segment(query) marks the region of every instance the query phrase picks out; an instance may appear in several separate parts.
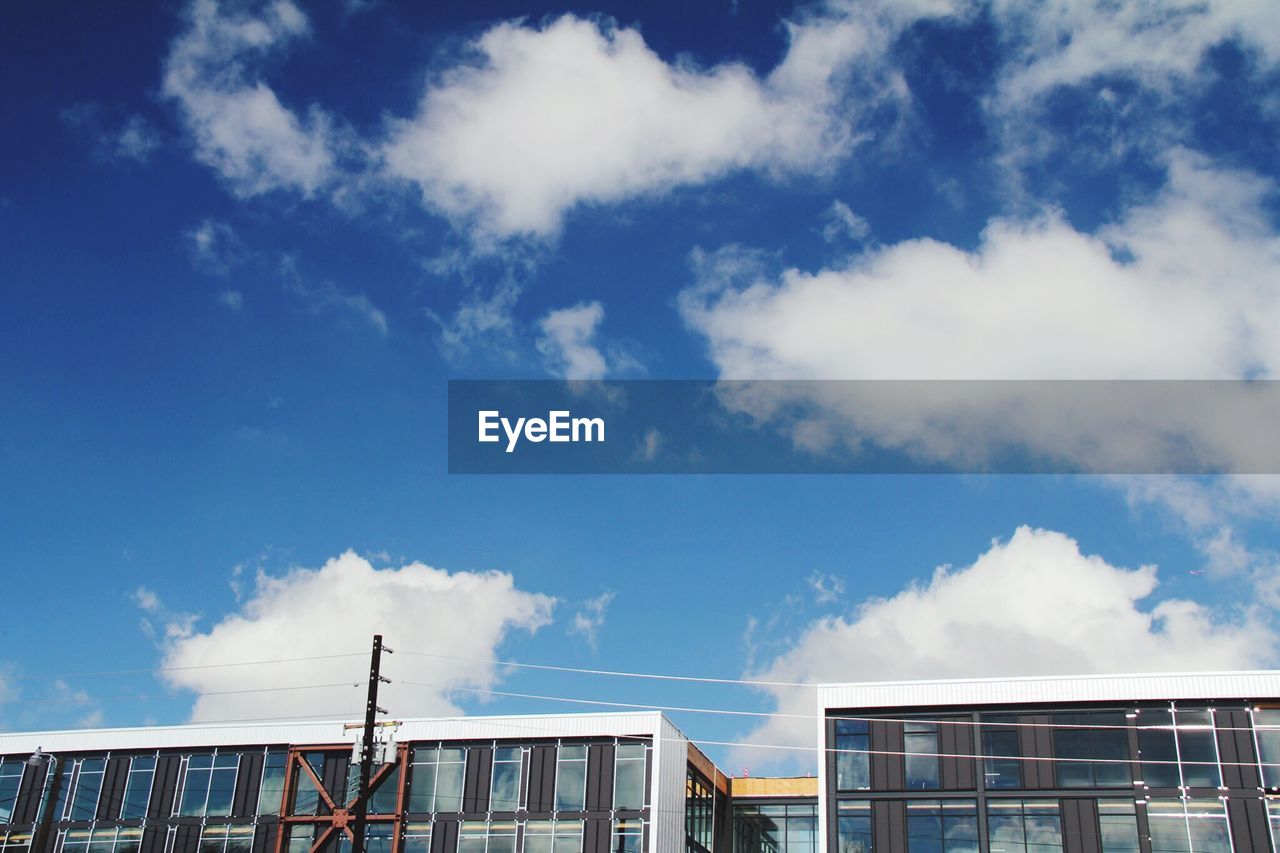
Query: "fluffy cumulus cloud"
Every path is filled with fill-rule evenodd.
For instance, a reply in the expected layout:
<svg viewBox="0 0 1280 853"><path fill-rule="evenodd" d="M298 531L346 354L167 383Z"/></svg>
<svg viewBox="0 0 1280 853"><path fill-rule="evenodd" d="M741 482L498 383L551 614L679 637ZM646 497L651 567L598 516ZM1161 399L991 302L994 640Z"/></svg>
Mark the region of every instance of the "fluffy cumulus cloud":
<svg viewBox="0 0 1280 853"><path fill-rule="evenodd" d="M764 79L738 63L705 68L684 60L669 62L655 54L638 31L567 15L540 28L507 22L490 29L475 42L476 62L449 70L430 84L414 117L396 123L382 152L388 174L416 183L426 203L450 217L475 225L479 233L493 237L555 234L566 211L579 204L610 203L697 183L746 167L775 172L824 169L849 148L853 133L835 109L839 71L869 48L872 27L854 19L793 24L790 54Z"/></svg>
<svg viewBox="0 0 1280 853"><path fill-rule="evenodd" d="M379 632L397 653L386 660L383 673L394 680L380 693L380 703L402 717L459 714L449 690L493 688L501 674L498 667L480 661L496 658L502 642L514 632L533 632L550 623L554 598L518 589L511 575L499 572L451 572L415 562L395 568L376 569L364 558L349 551L316 569L296 568L279 577L260 574L238 610L206 630L190 629L165 641L165 677L173 687L197 693L192 720L359 714L364 702L362 683L368 668L366 653L372 635ZM206 664L302 658L357 653L354 657L295 661L269 665L198 668ZM338 685L316 689L280 689L313 685ZM440 657L413 656L415 650Z"/></svg>
<svg viewBox="0 0 1280 853"><path fill-rule="evenodd" d="M793 683L1078 674L1131 671L1183 671L1264 668L1280 663L1280 637L1262 612L1247 609L1226 619L1194 601L1174 599L1145 604L1159 588L1155 566L1128 568L1111 565L1100 556L1083 554L1075 541L1062 533L1023 527L963 568L938 567L928 582L910 586L891 598L868 600L846 615L819 619L808 626L791 646L748 678ZM753 731L748 741L760 744L812 745L814 732L813 720L777 717ZM773 688L778 710L783 714L812 715L814 698L810 690ZM761 749L754 759L766 761L777 756Z"/></svg>
<svg viewBox="0 0 1280 853"><path fill-rule="evenodd" d="M328 115L314 107L303 118L281 103L275 92L261 79L256 67L266 56L309 33L308 18L291 0L274 0L255 14L225 8L215 0L195 0L187 10L185 30L173 41L163 70L162 93L176 104L194 140L196 158L219 174L237 196L251 196L285 188L310 197L336 176L335 134Z"/></svg>
<svg viewBox="0 0 1280 853"><path fill-rule="evenodd" d="M599 302L594 301L551 311L539 321L540 335L537 342L538 349L546 359L551 370L567 379L590 380L604 378L609 366L605 356L596 343L597 329L604 318L604 308Z"/></svg>
<svg viewBox="0 0 1280 853"><path fill-rule="evenodd" d="M928 238L866 250L839 268L766 274L749 253L733 250L699 257L699 283L682 294L680 307L690 327L704 336L721 377L746 379L1224 379L1280 376L1280 346L1271 331L1280 321L1280 237L1272 230L1264 206L1272 187L1258 176L1219 169L1184 151L1169 155L1169 182L1163 192L1094 235L1080 232L1054 211L1029 220L999 218L989 223L978 246L969 251ZM814 406L818 427L808 423L806 437L871 438L942 460L1013 442L1080 463L1094 456L1102 470L1149 470L1123 466L1126 452L1164 453L1189 435L1216 462L1242 467L1254 459L1251 441L1241 441L1221 408L1155 407L1137 396L1104 412L1071 406L1067 394L1043 394L1040 403L1060 403L1052 410L1026 405L1017 386L973 388L943 386L937 399L875 397L876 407L821 385L791 384L774 390ZM1221 404L1274 406L1276 401L1237 388L1241 398ZM769 418L780 401L756 399L743 405ZM1169 449L1148 441L1158 427L1169 434ZM1275 444L1259 434L1258 440L1273 453Z"/></svg>

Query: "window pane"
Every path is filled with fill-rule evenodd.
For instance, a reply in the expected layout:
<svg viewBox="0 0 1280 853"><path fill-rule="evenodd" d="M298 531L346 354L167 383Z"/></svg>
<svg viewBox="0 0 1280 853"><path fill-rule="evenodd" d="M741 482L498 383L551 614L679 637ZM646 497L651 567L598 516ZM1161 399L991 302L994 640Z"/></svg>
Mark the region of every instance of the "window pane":
<svg viewBox="0 0 1280 853"><path fill-rule="evenodd" d="M156 761L155 756L136 756L131 759L120 816L123 819L140 819L146 816L147 808L153 780Z"/></svg>
<svg viewBox="0 0 1280 853"><path fill-rule="evenodd" d="M11 819L20 787L25 762L9 760L0 762L0 823L8 823Z"/></svg>
<svg viewBox="0 0 1280 853"><path fill-rule="evenodd" d="M905 727L904 741L906 776L906 784L909 789L935 788L939 787L938 737L937 726L933 724L907 723Z"/></svg>
<svg viewBox="0 0 1280 853"><path fill-rule="evenodd" d="M1178 710L1176 714L1178 729L1178 743L1181 755L1183 784L1189 787L1217 787L1221 784L1212 714L1206 710Z"/></svg>
<svg viewBox="0 0 1280 853"><path fill-rule="evenodd" d="M284 788L285 774L286 754L279 752L270 752L265 756L263 774L260 789L257 810L258 815L275 814L279 813Z"/></svg>
<svg viewBox="0 0 1280 853"><path fill-rule="evenodd" d="M839 803L837 820L838 846L838 853L874 853L872 839L870 804L866 801L846 802Z"/></svg>
<svg viewBox="0 0 1280 853"><path fill-rule="evenodd" d="M1180 800L1172 799L1152 799L1148 804L1147 812L1152 849L1152 853L1190 853L1190 842L1186 817Z"/></svg>
<svg viewBox="0 0 1280 853"><path fill-rule="evenodd" d="M408 809L410 813L429 813L435 811L434 807L437 764L433 763L419 763L415 762L412 768L410 793Z"/></svg>
<svg viewBox="0 0 1280 853"><path fill-rule="evenodd" d="M516 811L520 805L521 749L512 750L500 749L495 752L490 798L490 809L494 811Z"/></svg>
<svg viewBox="0 0 1280 853"><path fill-rule="evenodd" d="M1015 724L1016 718L1009 716L984 717L984 723L999 724L984 728L982 734L982 747L984 758L984 771L987 788L1017 788L1022 786L1021 763L1018 759L1021 755L1019 731Z"/></svg>
<svg viewBox="0 0 1280 853"><path fill-rule="evenodd" d="M582 811L585 803L586 746L560 746L558 755L555 794L555 803L557 811Z"/></svg>
<svg viewBox="0 0 1280 853"><path fill-rule="evenodd" d="M615 760L614 809L643 809L645 797L644 785L645 775L645 749L643 745L620 745Z"/></svg>
<svg viewBox="0 0 1280 853"><path fill-rule="evenodd" d="M446 753L458 753L465 755L464 750L441 750L442 762L437 769L436 792L434 807L435 812L460 812L462 808L462 797L465 769L465 763L456 760L445 763Z"/></svg>
<svg viewBox="0 0 1280 853"><path fill-rule="evenodd" d="M1143 780L1148 787L1179 787L1180 781L1172 713L1166 710L1141 711L1138 717L1138 743L1142 761Z"/></svg>
<svg viewBox="0 0 1280 853"><path fill-rule="evenodd" d="M837 789L843 791L870 789L868 722L864 720L854 720L838 719L835 723L836 738L835 747L837 751Z"/></svg>
<svg viewBox="0 0 1280 853"><path fill-rule="evenodd" d="M75 791L67 816L68 820L93 820L96 816L96 810L104 775L105 759L83 759L80 764L78 777L75 783Z"/></svg>

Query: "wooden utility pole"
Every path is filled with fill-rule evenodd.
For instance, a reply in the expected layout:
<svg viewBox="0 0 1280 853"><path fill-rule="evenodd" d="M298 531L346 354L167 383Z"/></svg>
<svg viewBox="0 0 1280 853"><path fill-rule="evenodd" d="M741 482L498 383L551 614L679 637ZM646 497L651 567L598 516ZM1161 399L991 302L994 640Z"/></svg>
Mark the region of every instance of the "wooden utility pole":
<svg viewBox="0 0 1280 853"><path fill-rule="evenodd" d="M365 836L368 810L369 792L369 784L372 773L374 734L377 713L389 713L377 705L379 683L390 681L380 676L380 663L382 653L392 654L392 650L383 646L382 635L377 634L373 638L359 776L359 787L353 831L352 853L365 853Z"/></svg>

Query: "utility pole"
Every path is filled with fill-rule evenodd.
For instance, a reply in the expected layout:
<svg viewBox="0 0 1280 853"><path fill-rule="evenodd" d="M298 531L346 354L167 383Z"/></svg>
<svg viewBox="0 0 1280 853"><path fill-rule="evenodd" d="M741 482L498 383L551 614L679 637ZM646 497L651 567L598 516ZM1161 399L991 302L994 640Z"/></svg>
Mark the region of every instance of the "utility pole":
<svg viewBox="0 0 1280 853"><path fill-rule="evenodd" d="M365 853L365 834L368 810L369 784L372 772L374 736L377 713L389 713L377 705L379 682L390 683L389 679L383 678L380 674L381 653L393 654L392 650L383 646L382 635L378 634L373 639L361 756L358 796L353 831L352 853Z"/></svg>

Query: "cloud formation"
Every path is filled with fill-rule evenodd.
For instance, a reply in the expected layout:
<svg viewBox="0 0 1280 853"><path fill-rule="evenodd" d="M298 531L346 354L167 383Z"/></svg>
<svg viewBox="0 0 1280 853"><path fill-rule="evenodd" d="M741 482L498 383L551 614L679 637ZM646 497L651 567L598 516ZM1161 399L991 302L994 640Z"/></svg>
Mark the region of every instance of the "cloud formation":
<svg viewBox="0 0 1280 853"><path fill-rule="evenodd" d="M308 17L290 0L272 0L257 15L226 9L216 0L194 0L186 12L186 28L172 43L164 68L161 93L177 105L183 121L194 140L196 158L219 174L236 196L249 197L277 190L292 190L310 198L337 175L336 133L329 115L313 106L303 118L282 104L272 88L263 81L257 67L269 54L308 34Z"/></svg>
<svg viewBox="0 0 1280 853"><path fill-rule="evenodd" d="M834 110L837 74L869 41L864 27L848 22L792 25L790 53L774 72L764 80L739 63L702 68L686 60L667 62L652 51L638 31L567 15L539 28L508 22L493 27L475 42L476 62L450 69L429 85L414 117L394 123L382 153L387 174L416 184L426 205L492 239L519 235L549 237L557 234L566 213L576 205L608 203L654 195L747 168L776 172L823 170L850 148L852 133Z"/></svg>
<svg viewBox="0 0 1280 853"><path fill-rule="evenodd" d="M1265 668L1280 662L1280 636L1266 614L1254 607L1227 617L1191 600L1171 599L1147 604L1159 588L1156 566L1128 568L1111 565L1100 556L1082 554L1076 541L1059 532L1021 527L1005 542L997 541L970 565L958 569L941 565L927 582L909 586L891 598L867 600L847 614L817 619L784 651L747 678L785 682L839 682L941 678L1057 675L1136 671L1181 671ZM750 734L750 743L812 745L814 734L813 720L773 718ZM813 692L775 687L770 691L780 713L812 715ZM769 750L746 751L753 761L764 763L779 758Z"/></svg>
<svg viewBox="0 0 1280 853"><path fill-rule="evenodd" d="M313 715L319 717L361 713L368 649L372 634L382 632L388 645L400 653L388 659L383 672L394 681L380 692L380 702L399 716L453 715L461 712L449 692L451 688L488 689L502 677L497 666L474 661L496 658L503 642L514 632L533 632L550 623L554 598L518 589L511 575L499 572L451 572L414 562L395 568L376 569L364 558L349 550L316 569L296 568L278 578L260 573L239 609L205 631L194 629L165 643L165 678L171 686L197 694L191 715L192 721ZM214 663L292 659L358 653L352 657L239 667L188 668ZM318 689L277 689L336 684ZM444 657L411 656L411 650Z"/></svg>

